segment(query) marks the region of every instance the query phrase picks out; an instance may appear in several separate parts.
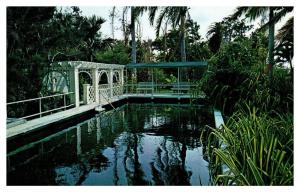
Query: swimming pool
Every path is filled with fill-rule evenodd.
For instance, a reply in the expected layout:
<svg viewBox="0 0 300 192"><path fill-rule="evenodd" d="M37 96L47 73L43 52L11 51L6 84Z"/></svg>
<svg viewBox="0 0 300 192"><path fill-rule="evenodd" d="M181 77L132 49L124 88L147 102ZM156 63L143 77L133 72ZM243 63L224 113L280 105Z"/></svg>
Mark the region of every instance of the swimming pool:
<svg viewBox="0 0 300 192"><path fill-rule="evenodd" d="M71 126L67 126L54 133L29 139L22 137L8 142L8 146L14 142L14 147L9 147L7 153L7 185L13 185L210 185L211 179L209 171L207 157L199 137L202 130L209 131L206 126L213 126L213 116L210 108L206 106L194 106L179 104L159 104L155 103L139 104L128 103L114 110L107 111L94 115L83 121Z"/></svg>

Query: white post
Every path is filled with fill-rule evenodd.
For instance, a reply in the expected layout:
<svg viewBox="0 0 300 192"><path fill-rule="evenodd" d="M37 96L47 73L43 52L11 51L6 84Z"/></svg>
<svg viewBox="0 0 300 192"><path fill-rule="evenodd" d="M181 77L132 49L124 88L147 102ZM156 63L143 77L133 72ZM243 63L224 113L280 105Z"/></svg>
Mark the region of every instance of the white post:
<svg viewBox="0 0 300 192"><path fill-rule="evenodd" d="M120 78L119 76L120 80L119 78L120 84L121 88L120 86L121 92L120 90L120 95L123 95L124 93L124 70L123 67L120 71Z"/></svg>
<svg viewBox="0 0 300 192"><path fill-rule="evenodd" d="M110 94L110 98L114 97L113 96L113 69L110 69L109 72L109 82Z"/></svg>
<svg viewBox="0 0 300 192"><path fill-rule="evenodd" d="M69 78L70 82L68 89L68 92L72 92L74 93L70 95L71 103L71 104L75 104L76 103L75 100L75 75L74 70L73 68L69 70L68 73Z"/></svg>
<svg viewBox="0 0 300 192"><path fill-rule="evenodd" d="M42 110L41 97L39 100L39 109L40 117L42 117Z"/></svg>
<svg viewBox="0 0 300 192"><path fill-rule="evenodd" d="M121 69L120 74L120 83L122 87L124 84L124 69Z"/></svg>
<svg viewBox="0 0 300 192"><path fill-rule="evenodd" d="M88 84L83 84L83 100L84 104L89 104L90 102L89 94L89 90L91 86Z"/></svg>
<svg viewBox="0 0 300 192"><path fill-rule="evenodd" d="M128 94L128 70L126 69L125 71L126 75L125 73L126 81L126 86L125 84L126 88L126 92L125 90L126 94Z"/></svg>
<svg viewBox="0 0 300 192"><path fill-rule="evenodd" d="M98 103L99 103L99 92L98 88L99 88L98 84L99 82L98 69L96 68L95 70L94 68L92 72L93 76L93 85L95 93L94 96L95 94L95 102Z"/></svg>
<svg viewBox="0 0 300 192"><path fill-rule="evenodd" d="M75 107L79 107L80 105L79 90L79 73L77 68L74 68L74 77L75 91L74 90L75 94Z"/></svg>

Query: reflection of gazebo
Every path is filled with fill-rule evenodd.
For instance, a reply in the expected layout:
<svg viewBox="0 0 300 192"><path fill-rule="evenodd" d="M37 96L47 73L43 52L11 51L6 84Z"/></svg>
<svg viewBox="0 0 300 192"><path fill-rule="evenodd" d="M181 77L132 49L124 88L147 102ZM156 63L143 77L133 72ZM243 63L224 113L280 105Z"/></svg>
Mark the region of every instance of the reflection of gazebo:
<svg viewBox="0 0 300 192"><path fill-rule="evenodd" d="M48 76L50 80L52 87L59 87L59 83L62 82L66 85L69 92L74 92L74 97L72 97L76 107L80 106L79 91L79 74L83 73L90 78L91 84L84 84L84 101L86 104L94 102L99 103L101 98L102 93L100 93L101 89L106 91L104 97L112 97L115 93L113 92L122 92L122 90L114 90L117 88L121 88L124 83L123 79L124 65L98 63L81 61L67 61L65 62L59 62L53 63L51 67L51 71ZM52 73L60 74L61 79L59 80L55 77L51 76Z"/></svg>

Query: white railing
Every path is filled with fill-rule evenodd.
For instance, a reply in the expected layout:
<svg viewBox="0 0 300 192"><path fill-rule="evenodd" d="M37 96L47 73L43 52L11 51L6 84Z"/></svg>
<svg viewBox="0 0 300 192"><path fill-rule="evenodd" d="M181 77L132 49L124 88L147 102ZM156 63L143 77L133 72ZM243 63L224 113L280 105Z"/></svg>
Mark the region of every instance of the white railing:
<svg viewBox="0 0 300 192"><path fill-rule="evenodd" d="M101 84L103 85L99 85L99 90L98 88L99 93L100 101L99 99L100 103L102 103L106 101L106 100L110 98L110 89L108 84Z"/></svg>
<svg viewBox="0 0 300 192"><path fill-rule="evenodd" d="M88 93L89 101L90 102L95 102L96 101L95 98L95 91L93 86L90 86L89 89Z"/></svg>
<svg viewBox="0 0 300 192"><path fill-rule="evenodd" d="M123 86L120 84L114 84L113 87L113 93L112 91L113 95L114 96L121 96L123 93Z"/></svg>
<svg viewBox="0 0 300 192"><path fill-rule="evenodd" d="M55 111L62 110L62 109L65 110L70 107L73 106L75 106L75 104L71 104L67 105L66 96L69 95L74 94L74 92L69 92L67 93L59 94L42 97L35 98L24 100L12 102L7 103L7 107L18 104L23 104L29 102L38 101L39 107L39 112L37 113L22 117L18 117L18 118L22 118L24 119L36 116L42 117L42 115L46 113L50 113ZM42 100L51 98L55 98L53 97L63 97L63 106L62 106L52 109L44 111L42 111Z"/></svg>
<svg viewBox="0 0 300 192"><path fill-rule="evenodd" d="M115 83L115 85L114 83L112 89L110 88L108 84L105 84L99 85L99 91L100 103L106 102L112 98L116 96L120 96L123 95L123 86L120 84Z"/></svg>

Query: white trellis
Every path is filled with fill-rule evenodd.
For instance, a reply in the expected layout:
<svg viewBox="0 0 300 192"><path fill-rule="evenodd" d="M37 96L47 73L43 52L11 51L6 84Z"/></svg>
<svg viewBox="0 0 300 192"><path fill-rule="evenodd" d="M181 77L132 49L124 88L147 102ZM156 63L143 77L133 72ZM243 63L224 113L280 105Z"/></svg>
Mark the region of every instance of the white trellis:
<svg viewBox="0 0 300 192"><path fill-rule="evenodd" d="M79 73L87 73L91 77L92 81L91 85L84 85L84 103L87 104L95 102L99 103L103 99L108 99L116 95L120 95L121 93L124 82L123 76L124 70L125 65L99 63L80 61L67 61L65 62L57 62L52 64L53 70L61 70L66 71L68 78L68 85L69 90L75 93L73 99L77 108L80 104L79 95ZM107 85L99 84L100 77L105 74L107 77ZM114 85L113 78L115 74L115 76L117 81Z"/></svg>

